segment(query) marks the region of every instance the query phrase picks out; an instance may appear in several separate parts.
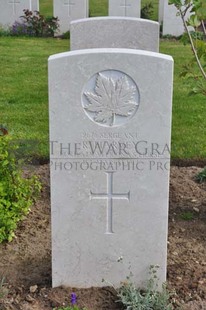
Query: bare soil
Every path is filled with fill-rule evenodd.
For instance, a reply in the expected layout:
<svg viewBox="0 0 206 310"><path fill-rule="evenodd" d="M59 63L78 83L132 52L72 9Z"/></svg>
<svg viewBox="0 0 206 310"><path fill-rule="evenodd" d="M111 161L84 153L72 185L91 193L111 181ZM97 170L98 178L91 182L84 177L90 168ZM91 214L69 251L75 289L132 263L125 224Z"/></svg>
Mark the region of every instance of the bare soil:
<svg viewBox="0 0 206 310"><path fill-rule="evenodd" d="M110 287L100 288L81 289L71 288L51 288L51 259L50 218L49 183L49 169L48 165L43 165L38 167L33 167L34 172L39 175L42 181L43 185L41 196L37 203L33 206L29 215L19 226L16 232L16 238L10 243L0 244L0 282L3 276L6 282L3 287L0 286L0 310L45 310L70 304L70 292L75 292L78 296L78 306L85 307L89 310L118 310L122 309L120 304L116 302L117 297L115 291ZM169 231L168 250L168 284L170 289L175 289L176 293L172 300L175 308L181 305L181 309L187 310L206 309L206 183L198 184L195 180L195 175L203 169L195 167L182 167L172 166L171 171L170 198Z"/></svg>

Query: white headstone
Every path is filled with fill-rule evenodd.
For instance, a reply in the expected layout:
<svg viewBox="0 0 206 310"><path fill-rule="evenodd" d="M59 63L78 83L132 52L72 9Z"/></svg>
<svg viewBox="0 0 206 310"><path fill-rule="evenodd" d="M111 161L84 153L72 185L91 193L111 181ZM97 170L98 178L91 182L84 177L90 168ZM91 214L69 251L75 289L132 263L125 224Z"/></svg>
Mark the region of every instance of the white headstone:
<svg viewBox="0 0 206 310"><path fill-rule="evenodd" d="M20 16L24 15L23 9L28 9L31 11L39 11L39 0L0 0L0 24L4 27L8 27L13 25L15 21L21 21Z"/></svg>
<svg viewBox="0 0 206 310"><path fill-rule="evenodd" d="M134 275L133 280L138 287L147 279L150 265L156 264L160 265L159 275L160 283L165 282L166 272L168 206L168 197L170 157L169 152L171 128L172 84L173 61L171 57L156 53L127 49L88 49L54 55L49 58L50 135L51 143L51 193L52 215L52 254L53 286L65 285L80 287L102 286L107 284L101 282L103 278L117 286L129 275L129 267Z"/></svg>
<svg viewBox="0 0 206 310"><path fill-rule="evenodd" d="M56 34L62 34L70 30L70 21L78 19L87 18L89 13L88 12L89 9L88 0L54 0L53 5L54 11L53 15L59 18L59 22L60 28L58 33Z"/></svg>
<svg viewBox="0 0 206 310"><path fill-rule="evenodd" d="M119 16L136 17L140 17L141 4L141 0L109 0L109 16Z"/></svg>
<svg viewBox="0 0 206 310"><path fill-rule="evenodd" d="M176 5L170 5L168 4L168 0L164 0L164 5L163 24L163 35L181 36L185 31L181 17L177 15L178 11L175 6ZM186 19L189 18L190 13L188 12L186 15ZM190 29L191 30L192 30L191 26Z"/></svg>
<svg viewBox="0 0 206 310"><path fill-rule="evenodd" d="M70 49L72 50L94 48L125 48L140 49L150 51L159 52L159 23L152 21L143 19L126 17L97 17L95 18L91 18L73 21L70 26Z"/></svg>

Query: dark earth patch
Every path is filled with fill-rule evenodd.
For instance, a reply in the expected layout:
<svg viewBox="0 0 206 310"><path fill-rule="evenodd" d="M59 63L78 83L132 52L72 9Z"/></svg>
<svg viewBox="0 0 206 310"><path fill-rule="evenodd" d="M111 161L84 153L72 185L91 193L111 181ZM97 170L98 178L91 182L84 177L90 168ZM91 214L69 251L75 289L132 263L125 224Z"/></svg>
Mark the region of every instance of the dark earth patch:
<svg viewBox="0 0 206 310"><path fill-rule="evenodd" d="M10 243L0 244L0 280L4 276L6 280L6 284L3 289L8 290L8 294L0 299L0 310L45 310L60 306L69 304L71 292L76 292L78 296L78 305L81 307L87 307L88 310L121 310L121 305L115 302L117 298L114 290L108 287L104 288L77 289L73 288L51 288L51 263L50 212L49 189L49 169L48 165L43 165L38 167L32 166L33 172L39 175L42 181L43 185L41 196L37 203L32 207L29 216L20 224L16 234L16 238ZM168 284L170 289L175 289L176 295L172 298L175 306L181 305L182 309L187 310L206 309L206 184L198 184L195 180L195 175L203 169L196 167L180 167L174 166L171 168L170 197L169 231L168 244ZM2 290L0 287L0 294Z"/></svg>

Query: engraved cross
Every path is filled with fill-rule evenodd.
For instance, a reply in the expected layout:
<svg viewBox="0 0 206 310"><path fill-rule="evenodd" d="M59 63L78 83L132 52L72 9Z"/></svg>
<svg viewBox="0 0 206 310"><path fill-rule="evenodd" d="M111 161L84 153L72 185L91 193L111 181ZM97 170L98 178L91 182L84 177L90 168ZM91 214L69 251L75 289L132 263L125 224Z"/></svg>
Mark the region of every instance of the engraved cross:
<svg viewBox="0 0 206 310"><path fill-rule="evenodd" d="M13 15L17 14L16 13L16 5L19 4L20 4L20 0L11 0L7 3L12 4L13 4Z"/></svg>
<svg viewBox="0 0 206 310"><path fill-rule="evenodd" d="M64 0L64 6L67 6L68 8L68 17L70 17L71 10L71 6L74 6L76 4L74 3L69 0Z"/></svg>
<svg viewBox="0 0 206 310"><path fill-rule="evenodd" d="M131 4L129 4L128 5L127 0L124 0L124 4L123 4L119 6L123 7L125 12L124 15L127 16L127 10L130 6L131 8Z"/></svg>
<svg viewBox="0 0 206 310"><path fill-rule="evenodd" d="M105 193L94 193L90 192L90 199L106 199L107 201L107 217L106 234L111 234L113 233L113 229L112 225L113 221L112 222L113 212L113 200L116 199L125 199L129 201L130 199L130 191L127 193L114 193L113 190L113 176L114 172L105 172L107 176L107 192Z"/></svg>

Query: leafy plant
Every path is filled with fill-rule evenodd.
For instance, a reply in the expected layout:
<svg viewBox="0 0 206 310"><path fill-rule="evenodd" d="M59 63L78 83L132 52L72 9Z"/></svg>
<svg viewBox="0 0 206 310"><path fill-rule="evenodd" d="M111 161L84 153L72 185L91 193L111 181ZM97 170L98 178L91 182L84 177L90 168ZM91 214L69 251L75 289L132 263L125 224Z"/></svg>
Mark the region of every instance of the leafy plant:
<svg viewBox="0 0 206 310"><path fill-rule="evenodd" d="M195 86L189 94L195 94L200 93L206 96L206 40L205 42L206 34L206 29L205 25L206 15L206 2L201 0L169 0L169 4L174 4L178 11L178 14L181 18L187 35L189 40L194 57L188 64L184 65L184 70L181 75L184 77L193 78L196 84L196 88ZM197 74L195 69L196 63L199 69ZM190 32L189 27L193 27L194 31ZM188 12L192 13L188 19L187 16Z"/></svg>
<svg viewBox="0 0 206 310"><path fill-rule="evenodd" d="M197 174L195 179L196 179L197 182L200 183L206 182L206 166L202 171Z"/></svg>
<svg viewBox="0 0 206 310"><path fill-rule="evenodd" d="M150 278L148 281L144 290L135 287L131 280L131 274L128 278L128 282L124 283L120 288L118 292L119 301L124 305L126 310L172 310L172 306L169 301L171 295L168 291L165 284L162 287L162 291L158 291L158 287L157 280L158 282L157 274L158 266L150 266Z"/></svg>
<svg viewBox="0 0 206 310"><path fill-rule="evenodd" d="M146 3L146 4L142 6L141 11L141 18L146 19L151 19L152 16L154 12L154 7L152 2L150 2Z"/></svg>
<svg viewBox="0 0 206 310"><path fill-rule="evenodd" d="M40 37L53 37L55 32L57 32L59 27L58 21L58 17L45 17L42 15L37 11L33 12L27 9L23 9L24 14L21 18L22 22L18 22L16 21L11 28L11 35L18 36L22 35Z"/></svg>
<svg viewBox="0 0 206 310"><path fill-rule="evenodd" d="M17 161L15 157L14 152L18 147L13 143L11 138L7 135L2 135L4 136L0 136L0 216L0 243L4 241L11 241L15 235L14 231L15 231L20 220L21 220L30 212L30 207L34 201L40 191L41 187L40 183L35 176L27 179L23 178Z"/></svg>
<svg viewBox="0 0 206 310"><path fill-rule="evenodd" d="M15 22L12 26L10 32L11 35L14 36L33 36L33 33L26 23L15 21Z"/></svg>
<svg viewBox="0 0 206 310"><path fill-rule="evenodd" d="M180 217L181 219L186 221L190 221L194 219L194 215L193 212L189 211L186 211L182 213L181 212Z"/></svg>
<svg viewBox="0 0 206 310"><path fill-rule="evenodd" d="M8 29L6 29L0 25L0 37L6 36L10 36L10 30Z"/></svg>
<svg viewBox="0 0 206 310"><path fill-rule="evenodd" d="M77 305L77 297L75 293L72 293L71 296L71 306L63 307L57 309L55 308L52 310L86 310L86 308L80 309Z"/></svg>
<svg viewBox="0 0 206 310"><path fill-rule="evenodd" d="M61 35L61 39L71 40L70 39L70 31L68 31L66 32Z"/></svg>

